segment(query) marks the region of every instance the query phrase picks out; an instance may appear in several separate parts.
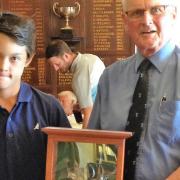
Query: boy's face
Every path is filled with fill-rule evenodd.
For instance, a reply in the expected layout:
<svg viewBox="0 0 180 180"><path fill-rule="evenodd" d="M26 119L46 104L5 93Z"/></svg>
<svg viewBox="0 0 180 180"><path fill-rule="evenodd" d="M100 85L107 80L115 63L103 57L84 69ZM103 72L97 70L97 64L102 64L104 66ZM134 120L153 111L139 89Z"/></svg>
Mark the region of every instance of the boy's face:
<svg viewBox="0 0 180 180"><path fill-rule="evenodd" d="M21 77L23 73L24 67L25 67L30 63L30 59L28 60L27 58L26 47L24 46L17 45L13 39L2 33L0 33L0 91L3 91L12 92L12 90L16 92L20 91L19 90L21 79Z"/></svg>

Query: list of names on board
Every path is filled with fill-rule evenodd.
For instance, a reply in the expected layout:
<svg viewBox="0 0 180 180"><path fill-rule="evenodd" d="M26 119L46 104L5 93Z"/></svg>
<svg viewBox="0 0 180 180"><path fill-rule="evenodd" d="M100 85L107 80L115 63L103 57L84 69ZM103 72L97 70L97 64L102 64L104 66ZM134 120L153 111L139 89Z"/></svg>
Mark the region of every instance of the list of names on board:
<svg viewBox="0 0 180 180"><path fill-rule="evenodd" d="M124 39L125 31L124 33L123 23L121 15L122 7L121 0L93 0L89 2L88 7L91 7L89 11L89 17L87 13L88 24L90 21L91 27L91 28L87 30L89 35L87 38L91 38L92 39L88 39L89 44L88 45L90 50L93 51L103 52L104 51L114 52L115 51L126 51L126 43Z"/></svg>

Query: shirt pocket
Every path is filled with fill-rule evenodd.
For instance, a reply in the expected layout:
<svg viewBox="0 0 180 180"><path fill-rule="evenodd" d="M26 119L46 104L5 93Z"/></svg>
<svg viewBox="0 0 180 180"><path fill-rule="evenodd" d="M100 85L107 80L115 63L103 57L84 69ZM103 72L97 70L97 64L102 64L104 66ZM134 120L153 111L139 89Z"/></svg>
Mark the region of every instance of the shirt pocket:
<svg viewBox="0 0 180 180"><path fill-rule="evenodd" d="M157 136L158 140L160 140L168 144L170 144L180 141L180 102L179 100L177 101L165 101L161 102L161 104L159 108L159 111L157 119L157 127L156 125L157 131Z"/></svg>

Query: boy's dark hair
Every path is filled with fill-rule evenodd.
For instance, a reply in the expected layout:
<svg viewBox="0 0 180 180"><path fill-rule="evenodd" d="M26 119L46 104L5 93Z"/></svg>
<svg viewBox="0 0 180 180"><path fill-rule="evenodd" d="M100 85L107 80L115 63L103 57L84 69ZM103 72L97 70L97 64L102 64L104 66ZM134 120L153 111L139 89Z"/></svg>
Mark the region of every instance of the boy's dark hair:
<svg viewBox="0 0 180 180"><path fill-rule="evenodd" d="M36 41L36 34L35 25L34 21L30 18L23 16L19 16L19 15L8 12L0 12L0 33L3 33L13 39L18 45L22 46L26 46L27 52L27 56L29 57L35 53Z"/></svg>
<svg viewBox="0 0 180 180"><path fill-rule="evenodd" d="M45 56L47 59L52 57L55 56L63 56L65 52L66 53L72 53L71 49L70 48L64 41L57 39L59 40L54 40L50 42L46 49L45 54Z"/></svg>

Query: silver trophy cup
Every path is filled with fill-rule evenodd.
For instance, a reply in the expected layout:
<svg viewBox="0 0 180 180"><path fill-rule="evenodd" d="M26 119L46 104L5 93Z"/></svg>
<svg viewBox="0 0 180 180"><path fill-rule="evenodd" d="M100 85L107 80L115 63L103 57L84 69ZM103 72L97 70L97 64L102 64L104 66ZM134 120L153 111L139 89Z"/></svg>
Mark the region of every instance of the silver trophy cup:
<svg viewBox="0 0 180 180"><path fill-rule="evenodd" d="M79 14L80 10L80 4L77 2L75 2L74 6L63 6L65 7L60 6L59 2L55 2L53 5L53 11L56 16L65 18L65 27L61 28L61 30L72 30L72 28L69 24L70 18L74 18L75 17Z"/></svg>

